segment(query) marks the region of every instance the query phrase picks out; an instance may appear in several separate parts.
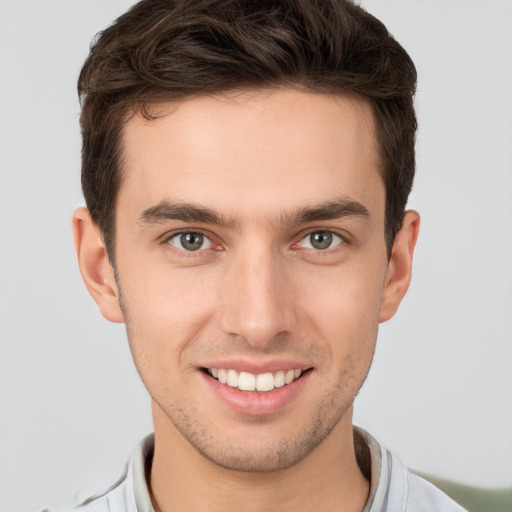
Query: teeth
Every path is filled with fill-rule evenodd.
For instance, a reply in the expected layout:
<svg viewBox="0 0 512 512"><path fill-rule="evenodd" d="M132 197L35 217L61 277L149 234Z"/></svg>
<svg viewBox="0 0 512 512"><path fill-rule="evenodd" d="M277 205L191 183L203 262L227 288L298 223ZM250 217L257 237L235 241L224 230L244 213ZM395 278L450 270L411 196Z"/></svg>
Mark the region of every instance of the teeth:
<svg viewBox="0 0 512 512"><path fill-rule="evenodd" d="M256 378L253 374L246 372L241 372L240 375L239 380L239 384L238 386L240 390L250 391L254 391L256 388ZM238 387L236 386L231 386L234 387Z"/></svg>
<svg viewBox="0 0 512 512"><path fill-rule="evenodd" d="M223 369L219 369L218 372L218 379L221 383L226 384L227 382L227 371Z"/></svg>
<svg viewBox="0 0 512 512"><path fill-rule="evenodd" d="M207 372L222 383L234 388L238 388L244 391L250 391L267 392L290 383L299 378L302 373L301 369L293 370L281 370L274 373L269 372L257 375L247 372L239 372L233 369L225 369L209 368Z"/></svg>
<svg viewBox="0 0 512 512"><path fill-rule="evenodd" d="M274 375L271 373L266 373L260 374L256 377L256 389L261 392L270 391L275 388L274 379Z"/></svg>
<svg viewBox="0 0 512 512"><path fill-rule="evenodd" d="M281 370L281 371L276 372L275 376L274 377L274 386L277 387L281 387L285 385L285 372Z"/></svg>

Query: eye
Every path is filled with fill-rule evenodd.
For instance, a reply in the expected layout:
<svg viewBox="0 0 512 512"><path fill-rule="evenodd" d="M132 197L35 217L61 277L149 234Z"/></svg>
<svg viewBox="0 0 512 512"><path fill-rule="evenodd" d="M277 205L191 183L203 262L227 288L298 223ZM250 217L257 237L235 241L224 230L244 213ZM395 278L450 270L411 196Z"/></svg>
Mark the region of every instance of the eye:
<svg viewBox="0 0 512 512"><path fill-rule="evenodd" d="M343 242L342 237L332 232L326 231L317 231L309 234L300 241L298 245L304 248L312 249L320 251L330 249L339 245Z"/></svg>
<svg viewBox="0 0 512 512"><path fill-rule="evenodd" d="M172 236L168 239L168 243L177 249L189 252L193 252L206 249L211 248L213 244L206 236L201 233L195 232L182 232L176 234Z"/></svg>

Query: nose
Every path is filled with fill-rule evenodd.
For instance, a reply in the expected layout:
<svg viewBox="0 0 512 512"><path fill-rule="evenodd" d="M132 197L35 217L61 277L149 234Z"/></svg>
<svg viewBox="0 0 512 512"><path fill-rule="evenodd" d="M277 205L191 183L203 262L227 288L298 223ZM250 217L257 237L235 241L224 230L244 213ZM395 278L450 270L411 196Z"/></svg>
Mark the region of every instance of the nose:
<svg viewBox="0 0 512 512"><path fill-rule="evenodd" d="M252 347L263 350L268 347L278 338L291 332L295 322L295 315L293 309L293 295L287 275L285 263L280 256L268 250L248 250L238 257L234 258L227 267L223 286L220 292L221 314L221 329L228 335L241 337Z"/></svg>

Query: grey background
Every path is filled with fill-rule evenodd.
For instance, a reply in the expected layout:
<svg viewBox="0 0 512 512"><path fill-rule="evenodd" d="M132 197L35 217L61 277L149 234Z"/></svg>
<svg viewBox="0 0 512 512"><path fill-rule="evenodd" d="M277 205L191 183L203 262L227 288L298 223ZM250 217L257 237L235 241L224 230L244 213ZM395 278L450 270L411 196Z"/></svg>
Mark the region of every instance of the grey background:
<svg viewBox="0 0 512 512"><path fill-rule="evenodd" d="M374 367L356 403L356 421L402 457L412 467L463 482L485 486L512 485L512 63L512 3L508 0L367 0L361 3L384 22L417 62L420 84L417 99L420 128L418 143L418 178L409 204L423 215L412 286L396 318L381 327ZM123 327L105 322L81 282L71 242L70 214L80 204L78 106L75 89L76 79L92 36L132 4L127 0L0 0L0 511L33 511L40 505L65 503L80 487L85 495L115 478L138 440L151 430L149 401L131 361Z"/></svg>

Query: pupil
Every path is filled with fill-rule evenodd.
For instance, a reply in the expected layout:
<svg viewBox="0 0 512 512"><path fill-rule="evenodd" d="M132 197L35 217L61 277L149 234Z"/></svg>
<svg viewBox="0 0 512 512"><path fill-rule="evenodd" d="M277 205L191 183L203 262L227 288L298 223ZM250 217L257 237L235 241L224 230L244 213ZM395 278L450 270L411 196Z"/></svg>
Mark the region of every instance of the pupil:
<svg viewBox="0 0 512 512"><path fill-rule="evenodd" d="M332 242L332 234L325 232L318 232L311 235L311 245L317 249L325 249L329 248Z"/></svg>
<svg viewBox="0 0 512 512"><path fill-rule="evenodd" d="M187 233L182 235L181 236L181 243L184 248L188 250L193 251L198 250L202 246L203 240L203 236L199 233Z"/></svg>

